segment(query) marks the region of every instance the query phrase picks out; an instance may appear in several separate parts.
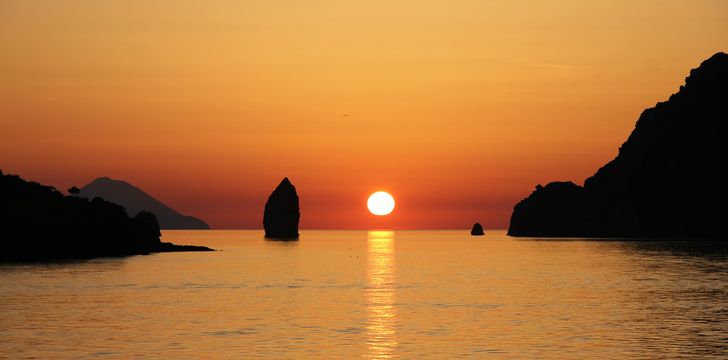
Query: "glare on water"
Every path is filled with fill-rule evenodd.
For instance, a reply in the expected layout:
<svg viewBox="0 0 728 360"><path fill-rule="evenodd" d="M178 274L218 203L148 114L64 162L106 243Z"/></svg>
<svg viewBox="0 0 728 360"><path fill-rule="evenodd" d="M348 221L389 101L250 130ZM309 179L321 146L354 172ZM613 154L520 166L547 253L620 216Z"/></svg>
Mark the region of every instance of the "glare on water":
<svg viewBox="0 0 728 360"><path fill-rule="evenodd" d="M397 316L395 307L396 287L394 252L394 231L369 231L368 236L367 267L367 305L368 321L367 328L369 357L379 359L391 358L395 353L397 345Z"/></svg>

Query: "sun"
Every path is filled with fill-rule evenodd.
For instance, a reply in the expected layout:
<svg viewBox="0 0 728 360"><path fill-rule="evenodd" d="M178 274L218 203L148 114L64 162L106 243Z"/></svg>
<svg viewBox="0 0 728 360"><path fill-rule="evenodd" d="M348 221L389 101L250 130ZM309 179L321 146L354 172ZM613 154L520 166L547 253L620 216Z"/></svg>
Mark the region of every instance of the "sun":
<svg viewBox="0 0 728 360"><path fill-rule="evenodd" d="M383 191L379 191L370 195L367 202L367 206L370 212L375 215L382 216L390 214L393 210L395 206L395 202L393 197L388 193Z"/></svg>

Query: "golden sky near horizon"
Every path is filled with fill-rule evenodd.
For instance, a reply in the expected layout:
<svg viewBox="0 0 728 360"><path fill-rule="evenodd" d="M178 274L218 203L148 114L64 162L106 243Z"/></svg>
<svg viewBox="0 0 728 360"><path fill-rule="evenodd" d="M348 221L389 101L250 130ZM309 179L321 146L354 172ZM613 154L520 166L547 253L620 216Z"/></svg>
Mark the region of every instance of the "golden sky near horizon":
<svg viewBox="0 0 728 360"><path fill-rule="evenodd" d="M582 181L613 157L632 129L641 111L674 94L690 71L717 51L728 51L728 2L724 1L319 1L0 1L0 169L63 189L104 176L127 180L180 211L203 218L216 228L260 228L264 200L283 177L288 176L301 194L302 228L464 228L479 220L487 228L506 227L514 204L530 193L536 184L557 180ZM391 216L377 218L366 211L366 198L377 189L391 192L398 204Z"/></svg>

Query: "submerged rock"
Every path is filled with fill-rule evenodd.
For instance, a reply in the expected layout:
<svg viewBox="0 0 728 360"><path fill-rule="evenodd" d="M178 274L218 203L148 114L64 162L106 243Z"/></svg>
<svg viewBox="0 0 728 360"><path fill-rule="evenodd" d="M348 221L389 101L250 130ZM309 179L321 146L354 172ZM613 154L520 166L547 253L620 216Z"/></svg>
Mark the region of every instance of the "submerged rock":
<svg viewBox="0 0 728 360"><path fill-rule="evenodd" d="M484 235L484 230L481 224L477 222L473 225L473 226L470 233L474 236L480 236Z"/></svg>
<svg viewBox="0 0 728 360"><path fill-rule="evenodd" d="M722 238L725 231L723 212L716 210L723 208L728 179L725 170L728 165L725 149L726 119L728 112L728 54L717 53L690 72L684 85L666 101L644 111L626 142L622 145L616 158L602 167L581 186L568 182L559 182L537 187L535 191L515 206L511 219L508 234L514 236L572 237L689 238Z"/></svg>
<svg viewBox="0 0 728 360"><path fill-rule="evenodd" d="M266 238L281 239L295 239L299 238L298 227L300 217L299 206L299 199L296 190L286 176L271 194L268 199L265 205L263 224Z"/></svg>

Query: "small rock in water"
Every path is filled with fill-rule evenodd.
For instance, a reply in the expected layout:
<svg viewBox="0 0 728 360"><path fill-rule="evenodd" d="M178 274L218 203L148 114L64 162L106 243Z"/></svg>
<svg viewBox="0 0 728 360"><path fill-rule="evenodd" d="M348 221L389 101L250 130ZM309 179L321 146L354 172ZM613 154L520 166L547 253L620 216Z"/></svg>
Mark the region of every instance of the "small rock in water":
<svg viewBox="0 0 728 360"><path fill-rule="evenodd" d="M473 226L471 230L471 235L476 236L480 236L484 235L484 230L481 224L477 222L476 222Z"/></svg>

